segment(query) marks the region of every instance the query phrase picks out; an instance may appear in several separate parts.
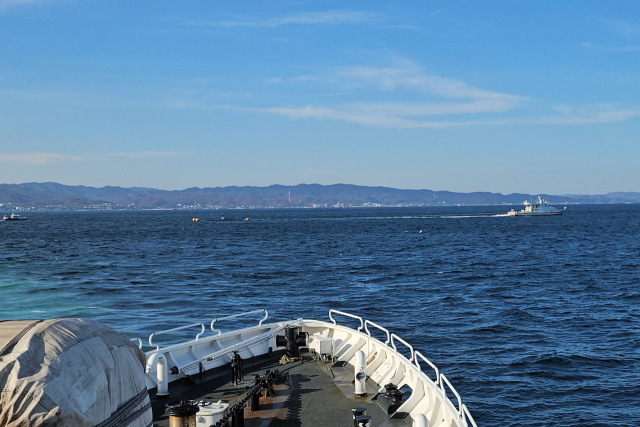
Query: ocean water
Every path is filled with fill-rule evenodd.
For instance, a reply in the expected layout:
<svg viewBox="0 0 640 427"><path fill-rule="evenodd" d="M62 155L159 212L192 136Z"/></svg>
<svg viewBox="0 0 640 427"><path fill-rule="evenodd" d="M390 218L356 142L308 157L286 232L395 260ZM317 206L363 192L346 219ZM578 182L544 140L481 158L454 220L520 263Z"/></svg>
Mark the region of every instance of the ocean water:
<svg viewBox="0 0 640 427"><path fill-rule="evenodd" d="M524 218L494 217L507 209L497 207L231 211L30 213L26 222L0 223L0 319L31 319L74 316L98 320L131 337L145 337L157 330L259 308L267 308L272 319L283 320L300 317L326 319L329 308L351 312L385 326L412 344L441 369L457 389L479 426L640 426L640 205L571 206L562 217ZM223 216L230 218L251 217L251 221L223 222L205 221ZM257 322L259 316L240 321L246 325ZM196 223L190 220L195 214L204 220ZM239 323L229 323L220 327L235 328Z"/></svg>

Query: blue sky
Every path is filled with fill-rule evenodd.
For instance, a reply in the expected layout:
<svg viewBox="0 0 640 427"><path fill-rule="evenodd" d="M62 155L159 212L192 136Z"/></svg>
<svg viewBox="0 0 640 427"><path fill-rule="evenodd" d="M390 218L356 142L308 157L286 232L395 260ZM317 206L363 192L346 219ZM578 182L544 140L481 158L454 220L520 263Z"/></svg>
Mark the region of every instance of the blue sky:
<svg viewBox="0 0 640 427"><path fill-rule="evenodd" d="M0 183L57 181L65 184L139 186L173 189L210 186L315 183L346 183L440 190L571 194L640 191L640 3L636 1L492 1L350 2L94 1L0 0Z"/></svg>

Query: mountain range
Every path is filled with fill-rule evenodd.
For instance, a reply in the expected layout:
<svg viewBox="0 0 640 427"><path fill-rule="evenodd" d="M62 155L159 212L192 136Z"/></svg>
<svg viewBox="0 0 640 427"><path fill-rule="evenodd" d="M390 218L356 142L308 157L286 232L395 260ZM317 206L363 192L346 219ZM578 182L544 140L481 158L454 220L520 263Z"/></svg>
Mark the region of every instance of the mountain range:
<svg viewBox="0 0 640 427"><path fill-rule="evenodd" d="M265 187L238 186L206 188L189 188L182 190L165 190L137 187L126 188L110 186L103 187L71 186L51 182L45 183L0 184L0 208L73 209L99 208L104 209L182 209L189 208L258 207L379 206L490 205L519 204L532 198L531 194L518 193L506 194L483 192L460 193L447 191L413 190L340 184L331 185L301 184L293 186L273 185ZM640 192L616 192L600 195L561 195L539 194L553 204L595 204L640 203Z"/></svg>

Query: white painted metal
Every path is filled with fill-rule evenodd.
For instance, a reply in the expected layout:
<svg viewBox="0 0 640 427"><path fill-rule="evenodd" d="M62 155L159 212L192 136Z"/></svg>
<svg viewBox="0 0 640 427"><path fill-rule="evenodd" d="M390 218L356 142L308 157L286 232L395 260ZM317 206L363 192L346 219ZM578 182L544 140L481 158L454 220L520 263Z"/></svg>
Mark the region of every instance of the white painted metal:
<svg viewBox="0 0 640 427"><path fill-rule="evenodd" d="M229 407L229 403L223 403L219 401L218 403L211 403L204 406L200 406L196 417L196 427L208 427L214 424L222 418Z"/></svg>
<svg viewBox="0 0 640 427"><path fill-rule="evenodd" d="M395 351L398 352L395 344L394 339L400 342L406 346L410 351L411 357L410 361L415 359L414 350L412 346L402 339L395 334L391 333L391 344Z"/></svg>
<svg viewBox="0 0 640 427"><path fill-rule="evenodd" d="M413 391L397 412L407 413L415 421L421 415L427 418L429 427L478 427L455 389L437 367L405 341L370 321L364 321L361 317L331 309L329 313L330 322L298 319L294 321L265 324L210 336L161 348L169 367L177 366L181 372L168 375L168 383L198 372L199 364L206 370L227 364L230 360L230 354L235 350L239 351L244 359L268 353L269 348L276 348L275 335L281 333L286 326L298 326L311 337L325 337L333 340L333 356L339 361L345 362L356 368L364 356L365 372L371 382L380 390L384 390L384 385L391 382L401 388L407 386ZM337 324L332 314L343 315L360 321L360 327L356 330ZM388 339L384 343L371 336L368 325L378 328L386 334ZM158 385L158 380L152 369L147 369L147 387L151 389ZM436 373L435 381L421 371L419 359L429 365ZM410 351L409 359L397 350L397 342L404 344ZM457 399L457 408L448 397L445 385ZM150 351L147 356L149 364L158 352Z"/></svg>
<svg viewBox="0 0 640 427"><path fill-rule="evenodd" d="M360 327L356 330L359 332L363 329L364 325L363 320L361 317L344 312L332 309L329 312L329 317L331 321L332 321L334 325L337 325L336 321L332 318L332 313L339 314L348 317L356 319L360 321Z"/></svg>
<svg viewBox="0 0 640 427"><path fill-rule="evenodd" d="M419 414L414 417L414 426L417 427L429 427L429 423L427 417L423 414Z"/></svg>
<svg viewBox="0 0 640 427"><path fill-rule="evenodd" d="M308 345L309 350L315 351L318 355L323 356L330 355L333 351L333 341L331 338L318 336L312 336Z"/></svg>
<svg viewBox="0 0 640 427"><path fill-rule="evenodd" d="M434 369L436 375L435 376L435 381L434 381L436 385L439 385L440 380L439 373L439 369L430 361L418 351L415 351L414 356L414 362L417 367L421 372L421 368L418 361L418 357L422 359L425 362L431 367Z"/></svg>
<svg viewBox="0 0 640 427"><path fill-rule="evenodd" d="M212 332L218 332L219 336L221 334L221 330L214 329L213 325L217 322L228 319L242 317L253 314L258 313L264 313L265 315L263 319L259 322L258 326L261 326L264 321L268 318L268 310L264 309L255 310L236 314L214 319L211 321L210 328Z"/></svg>
<svg viewBox="0 0 640 427"><path fill-rule="evenodd" d="M158 358L157 365L157 396L168 396L168 366L166 358L162 353Z"/></svg>
<svg viewBox="0 0 640 427"><path fill-rule="evenodd" d="M458 403L458 412L461 417L462 417L462 403L461 398L457 391L455 389L451 384L444 374L440 373L440 381L441 387L444 392L444 388L443 386L445 383L452 392L457 399Z"/></svg>
<svg viewBox="0 0 640 427"><path fill-rule="evenodd" d="M365 372L366 364L365 358L366 358L365 354L361 349L355 353L354 374L355 396L362 396L366 394L366 377Z"/></svg>
<svg viewBox="0 0 640 427"><path fill-rule="evenodd" d="M149 336L149 343L151 347L156 346L156 350L159 350L159 345L153 343L153 338L158 335L176 331L196 326L201 326L201 333L197 334L195 340L198 341L200 337L205 333L205 327L203 323L195 323L191 324L153 333Z"/></svg>

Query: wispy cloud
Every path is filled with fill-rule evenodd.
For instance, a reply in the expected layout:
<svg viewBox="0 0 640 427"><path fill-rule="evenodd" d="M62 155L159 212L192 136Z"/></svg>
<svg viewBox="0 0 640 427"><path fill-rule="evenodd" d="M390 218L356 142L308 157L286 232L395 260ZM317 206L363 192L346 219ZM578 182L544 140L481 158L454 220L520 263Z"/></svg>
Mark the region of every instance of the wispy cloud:
<svg viewBox="0 0 640 427"><path fill-rule="evenodd" d="M205 20L187 21L183 22L183 25L190 26L230 28L235 27L252 27L275 28L286 25L306 25L304 24L321 25L356 24L372 22L375 21L375 14L363 11L335 10L326 11L303 13L265 19L255 18L249 18L238 20L204 21Z"/></svg>
<svg viewBox="0 0 640 427"><path fill-rule="evenodd" d="M187 155L191 153L183 151L142 151L140 152L126 152L108 153L103 155L104 157L113 158L124 158L128 159L149 158L166 158Z"/></svg>
<svg viewBox="0 0 640 427"><path fill-rule="evenodd" d="M351 110L336 108L329 108L309 106L293 108L275 108L253 109L254 112L267 113L282 115L294 119L314 118L317 119L332 119L356 123L375 127L405 129L410 128L428 128L439 129L464 126L506 124L508 120L483 120L443 121L427 121L413 120L391 114L366 111L366 104L364 109L357 109ZM419 116L424 115L419 112L415 112L413 116ZM411 106L405 106L401 108L411 108Z"/></svg>
<svg viewBox="0 0 640 427"><path fill-rule="evenodd" d="M504 111L515 107L525 101L526 97L486 90L474 87L462 81L428 74L418 65L410 60L401 59L395 61L396 65L388 67L365 66L340 67L332 69L328 74L316 76L306 75L287 77L279 77L266 80L271 83L322 81L332 84L354 88L369 86L374 86L386 91L405 89L452 99L472 99L485 101L484 105L489 107L488 111ZM496 103L495 107L488 105L490 100Z"/></svg>
<svg viewBox="0 0 640 427"><path fill-rule="evenodd" d="M547 113L542 112L535 116L523 116L523 110L529 100L527 97L479 88L462 81L428 74L414 62L406 60L397 60L395 65L387 67L361 66L335 68L318 75L304 75L288 77L277 77L266 81L272 84L284 84L294 82L312 82L341 87L349 87L355 93L362 87L371 86L384 92L403 90L408 91L415 97L423 96L433 102L366 102L331 105L275 106L266 108L225 105L213 105L178 102L170 108L187 109L218 110L279 115L295 120L307 119L344 121L373 127L402 129L419 128L441 129L468 126L488 126L512 124L525 125L571 125L618 122L640 115L640 106L623 107L611 104L598 104L582 106L547 106ZM439 115L443 119L431 120ZM508 116L504 116L508 112L514 112Z"/></svg>
<svg viewBox="0 0 640 427"><path fill-rule="evenodd" d="M461 4L459 3L448 7L442 8L436 11L429 14L429 16L434 16L446 11L456 8Z"/></svg>
<svg viewBox="0 0 640 427"><path fill-rule="evenodd" d="M172 107L178 109L195 109L199 110L280 115L295 120L308 119L345 121L373 127L403 129L421 128L432 129L443 129L459 127L509 125L579 125L620 122L640 115L640 106L623 107L610 104L595 104L584 106L557 106L552 108L553 114L537 116L471 120L467 119L457 120L423 120L427 117L451 114L463 114L479 112L488 112L481 102L471 102L456 104L376 103L364 103L324 107L310 105L299 107L276 107L266 108L244 107L229 105L207 105L191 103L179 103Z"/></svg>
<svg viewBox="0 0 640 427"><path fill-rule="evenodd" d="M640 106L625 108L616 105L608 104L588 104L590 105L576 107L576 106L565 105L557 106L552 109L558 114L543 117L533 121L537 123L553 125L575 125L586 124L609 123L621 122L630 118L640 116Z"/></svg>
<svg viewBox="0 0 640 427"><path fill-rule="evenodd" d="M278 77L265 79L267 83L274 83L295 82L303 82L318 81L322 79L318 76L308 75L298 75L300 76L286 77Z"/></svg>
<svg viewBox="0 0 640 427"><path fill-rule="evenodd" d="M54 153L34 152L30 153L0 153L0 164L7 164L9 163L35 165L41 165L73 161L74 162L82 161L86 159L86 156L70 155Z"/></svg>
<svg viewBox="0 0 640 427"><path fill-rule="evenodd" d="M595 44L588 42L584 42L580 45L587 49L600 52L614 53L623 52L636 52L640 51L640 45L618 46L603 46Z"/></svg>
<svg viewBox="0 0 640 427"><path fill-rule="evenodd" d="M431 75L424 73L423 69L412 61L406 60L398 60L398 65L390 67L375 67L367 66L345 67L336 70L335 76L354 85L373 85L385 90L390 90L402 88L420 91L449 98L496 99L516 105L527 98L519 96L507 94L476 88L462 81Z"/></svg>
<svg viewBox="0 0 640 427"><path fill-rule="evenodd" d="M38 152L16 153L0 153L0 164L14 164L37 165L42 165L67 162L78 162L117 159L161 158L172 157L189 154L189 153L181 151L142 151L140 152L130 152L108 153L89 155L73 155L54 153Z"/></svg>

